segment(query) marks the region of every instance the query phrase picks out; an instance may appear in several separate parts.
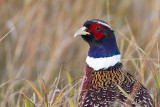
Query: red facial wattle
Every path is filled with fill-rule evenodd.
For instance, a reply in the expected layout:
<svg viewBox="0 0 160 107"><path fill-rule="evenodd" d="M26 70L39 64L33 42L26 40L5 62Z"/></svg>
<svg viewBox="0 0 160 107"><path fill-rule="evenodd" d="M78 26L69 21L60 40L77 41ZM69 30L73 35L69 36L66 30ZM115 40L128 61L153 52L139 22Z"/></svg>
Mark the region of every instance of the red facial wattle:
<svg viewBox="0 0 160 107"><path fill-rule="evenodd" d="M103 29L102 25L98 24L93 24L95 23L91 24L88 30L88 32L93 32L94 35L97 40L101 39L103 37L105 29ZM98 30L97 28L98 26Z"/></svg>

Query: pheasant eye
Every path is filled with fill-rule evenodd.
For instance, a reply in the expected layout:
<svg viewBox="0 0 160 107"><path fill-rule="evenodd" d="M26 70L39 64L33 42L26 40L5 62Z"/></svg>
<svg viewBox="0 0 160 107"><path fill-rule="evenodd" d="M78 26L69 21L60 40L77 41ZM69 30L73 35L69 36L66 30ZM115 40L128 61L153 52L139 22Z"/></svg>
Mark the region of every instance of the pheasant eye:
<svg viewBox="0 0 160 107"><path fill-rule="evenodd" d="M96 29L98 31L101 29L100 26L97 26Z"/></svg>

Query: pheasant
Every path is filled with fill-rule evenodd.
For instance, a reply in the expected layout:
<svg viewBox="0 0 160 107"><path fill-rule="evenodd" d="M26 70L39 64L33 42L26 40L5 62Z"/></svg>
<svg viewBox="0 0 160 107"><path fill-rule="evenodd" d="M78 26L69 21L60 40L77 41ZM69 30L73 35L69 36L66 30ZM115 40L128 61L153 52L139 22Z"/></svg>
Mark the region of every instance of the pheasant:
<svg viewBox="0 0 160 107"><path fill-rule="evenodd" d="M85 69L84 80L82 83L82 89L80 94L79 103L78 107L134 107L138 106L147 107L153 107L153 102L152 98L145 87L139 82L126 70L124 70L123 65L121 61L121 55L117 46L116 39L114 32L109 25L105 22L101 20L95 19L91 20L87 20L83 25L74 35L74 37L81 36L89 45L90 46L86 60L86 65ZM129 96L130 97L126 97L122 91L118 88L118 86L122 88Z"/></svg>

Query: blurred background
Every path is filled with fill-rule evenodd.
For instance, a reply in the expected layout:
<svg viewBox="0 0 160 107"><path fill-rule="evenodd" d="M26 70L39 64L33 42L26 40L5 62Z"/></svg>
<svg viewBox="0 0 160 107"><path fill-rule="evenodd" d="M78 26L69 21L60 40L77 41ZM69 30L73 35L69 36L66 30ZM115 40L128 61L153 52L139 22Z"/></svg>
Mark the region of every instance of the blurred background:
<svg viewBox="0 0 160 107"><path fill-rule="evenodd" d="M80 37L74 39L73 36L76 30L80 28L86 20L95 19L101 19L107 22L114 30L116 35L118 46L122 55L122 60L124 67L142 83L149 91L156 100L157 88L154 78L152 69L152 65L154 65L154 70L158 71L159 65L159 61L160 25L160 0L86 0L0 0L0 72L0 101L1 107L12 105L13 106L17 105L17 101L20 97L12 93L21 92L25 93L27 97L32 98L34 91L27 83L20 79L28 79L37 89L41 89L42 78L44 80L47 88L51 86L59 76L59 82L56 88L60 90L68 84L68 79L66 73L67 71L71 76L72 80L76 79L83 76L85 64L85 58L86 58L89 46ZM6 34L11 30L10 34ZM23 98L21 102L23 106ZM13 101L9 102L11 98Z"/></svg>

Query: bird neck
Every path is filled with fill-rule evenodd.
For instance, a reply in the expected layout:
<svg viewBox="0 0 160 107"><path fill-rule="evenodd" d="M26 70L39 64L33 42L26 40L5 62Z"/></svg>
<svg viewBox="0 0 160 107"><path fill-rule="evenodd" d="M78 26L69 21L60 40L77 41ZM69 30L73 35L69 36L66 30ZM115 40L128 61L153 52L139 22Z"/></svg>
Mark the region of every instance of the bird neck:
<svg viewBox="0 0 160 107"><path fill-rule="evenodd" d="M91 57L96 58L111 57L115 55L119 55L120 54L119 50L117 46L116 39L115 38L112 38L108 39L104 39L94 43L93 42L90 44L90 48L88 52L88 56Z"/></svg>
<svg viewBox="0 0 160 107"><path fill-rule="evenodd" d="M116 65L117 63L121 63L121 56L119 50L117 46L115 37L111 37L113 38L103 39L102 40L95 43L90 44L90 47L87 58L86 59L86 63L92 68L97 71L98 70L103 69L107 69L112 66Z"/></svg>

